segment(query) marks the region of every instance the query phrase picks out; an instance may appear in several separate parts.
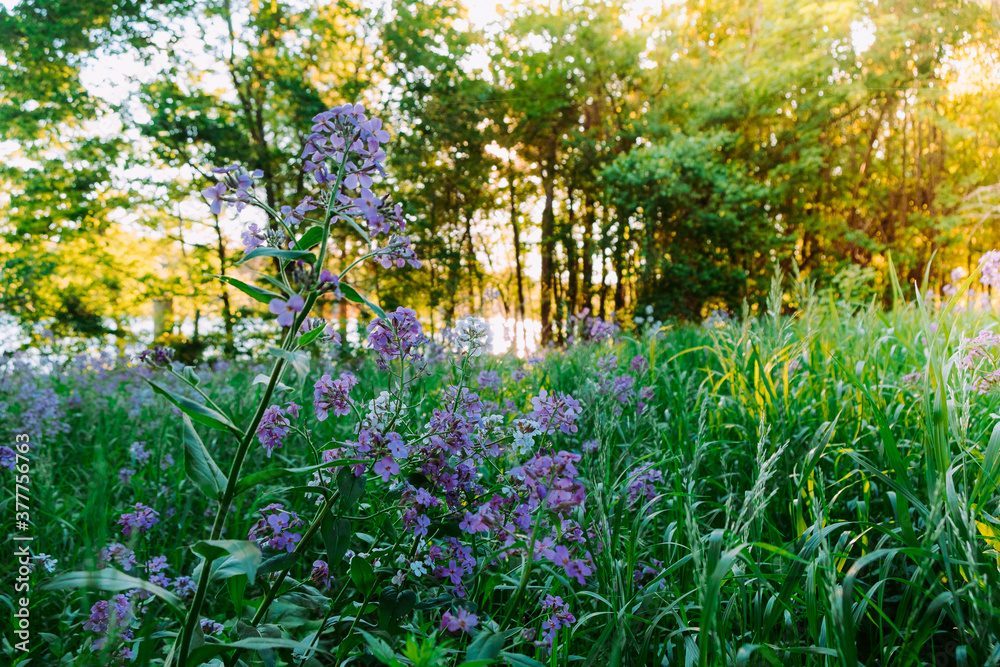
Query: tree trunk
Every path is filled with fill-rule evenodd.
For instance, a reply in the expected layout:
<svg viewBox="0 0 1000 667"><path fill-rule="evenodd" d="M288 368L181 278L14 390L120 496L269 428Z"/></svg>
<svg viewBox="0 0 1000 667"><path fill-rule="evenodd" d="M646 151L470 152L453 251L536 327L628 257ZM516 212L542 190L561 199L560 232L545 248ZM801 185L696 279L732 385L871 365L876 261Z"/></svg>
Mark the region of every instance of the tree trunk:
<svg viewBox="0 0 1000 667"><path fill-rule="evenodd" d="M588 309L592 309L593 257L593 228L595 216L594 208L595 204L592 198L588 195L585 200L582 258L581 293L582 306Z"/></svg>
<svg viewBox="0 0 1000 667"><path fill-rule="evenodd" d="M566 257L568 273L568 279L566 299L567 307L567 314L571 316L578 312L578 277L579 267L578 250L574 235L575 231L574 193L571 185L568 194L568 221L564 236L564 242L566 249Z"/></svg>
<svg viewBox="0 0 1000 667"><path fill-rule="evenodd" d="M620 218L618 234L613 255L613 269L616 275L616 281L614 299L614 308L615 312L621 311L625 304L625 266L627 254L625 250L626 236L626 220Z"/></svg>
<svg viewBox="0 0 1000 667"><path fill-rule="evenodd" d="M542 179L545 199L541 227L541 294L540 309L541 331L540 343L543 347L551 341L552 335L551 313L554 287L553 259L555 247L554 189L556 154L556 138L554 134L549 141L546 158L543 164Z"/></svg>
<svg viewBox="0 0 1000 667"><path fill-rule="evenodd" d="M523 273L521 257L520 227L517 212L516 186L513 168L509 174L510 197L510 219L513 236L516 283L517 287L517 299L516 322L520 323L521 348L526 349L525 316L525 304L523 282Z"/></svg>

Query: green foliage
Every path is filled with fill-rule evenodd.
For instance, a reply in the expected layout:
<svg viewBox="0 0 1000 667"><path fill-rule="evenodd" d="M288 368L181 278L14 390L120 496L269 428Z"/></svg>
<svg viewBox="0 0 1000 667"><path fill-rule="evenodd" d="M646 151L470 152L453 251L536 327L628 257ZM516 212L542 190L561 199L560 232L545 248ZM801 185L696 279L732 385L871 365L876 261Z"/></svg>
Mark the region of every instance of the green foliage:
<svg viewBox="0 0 1000 667"><path fill-rule="evenodd" d="M775 241L764 207L769 189L746 177L743 166L728 163L724 156L734 141L734 136L725 133L708 136L673 136L666 144L638 149L618 158L602 175L612 190L619 224L628 227L627 240L639 250L643 273L639 280L637 307L651 305L660 313L700 320L706 304L736 310L747 293L761 293L769 278L767 274Z"/></svg>
<svg viewBox="0 0 1000 667"><path fill-rule="evenodd" d="M967 654L970 664L987 664L996 654L1000 605L999 438L995 422L1000 394L974 392L970 372L942 362L964 353L960 339L988 325L991 313L900 302L890 311L817 297L801 282L790 296L803 306L795 316L760 317L710 328L685 326L552 352L535 368L511 358L479 360L505 378L499 393L483 396L526 408L525 391L539 384L581 397L587 412L566 447L582 451L581 472L587 484L586 510L577 517L592 535L595 573L582 589L542 563L523 600L514 607L515 580L500 576L469 585L481 625L473 638L434 631L453 598L425 598L419 585L392 583L396 564L381 551L344 559L347 547L359 555L381 542L395 503L391 492L384 499L345 467L335 486L340 499L323 519L308 554L260 555L250 542L240 541L264 505L278 500L301 510L311 507L318 487L304 486L314 471L350 461L313 462L315 444L356 437L346 420L308 421L270 460L257 450L248 459L247 477L258 490L235 495L228 540L199 542L194 551L210 561L228 593L206 603L205 616L227 621L226 637L206 638L196 657L246 648L245 660L271 637L269 660L287 664L294 652L311 652L319 662L365 654L386 664L453 665L498 659L508 665L552 664L578 655L584 664L804 664L945 664ZM49 381L62 398L54 414L72 428L48 432L31 463L37 513L50 519L34 526L35 541L60 560L55 575L37 572L35 581L59 592L34 592L33 627L60 638L37 648L36 660L85 663L90 656L78 620L96 599L85 591L144 588L154 594L149 606L186 604L134 573L64 574L88 568L98 550L117 537L113 518L136 501L177 510L145 537L152 553L166 553L173 576L191 563L190 537L205 532L203 513L211 498L191 491L180 466L160 468L164 453L183 450L184 430L161 418L163 399L135 391L143 382L106 385L96 363L91 371L62 371ZM656 390L643 415L619 414L619 396L599 390L595 359L617 353L621 374L637 354L652 364L639 382ZM199 369L197 387L228 414L244 417L253 404L243 387L257 371L237 365L221 372ZM547 593L564 597L577 617L548 657L523 638L523 630L540 630L533 604ZM132 465L128 445L137 438L149 442L154 459L127 483L117 481L117 469ZM629 500L636 468L647 464L664 473L651 499ZM339 582L325 597L309 580L311 561L325 558ZM424 396L451 378L452 367L433 363L413 389ZM165 613L144 615L143 632L162 648ZM248 621L256 605L273 593L274 605L254 630ZM375 388L381 377L370 367L354 367L363 386ZM935 415L938 394L951 409L943 431ZM232 445L212 443L219 461L232 456ZM508 373L524 368L530 377L515 383ZM777 282L772 302L784 297Z"/></svg>

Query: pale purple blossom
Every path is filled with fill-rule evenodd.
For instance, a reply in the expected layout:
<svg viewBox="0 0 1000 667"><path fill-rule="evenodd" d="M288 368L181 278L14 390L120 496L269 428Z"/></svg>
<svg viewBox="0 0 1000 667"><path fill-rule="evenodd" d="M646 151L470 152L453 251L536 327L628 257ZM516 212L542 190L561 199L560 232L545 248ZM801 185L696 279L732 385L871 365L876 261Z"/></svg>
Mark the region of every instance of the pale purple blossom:
<svg viewBox="0 0 1000 667"><path fill-rule="evenodd" d="M123 513L117 523L122 524L122 534L129 538L136 530L140 533L146 533L155 525L159 522L159 512L141 503L137 503L131 507L136 511L129 513Z"/></svg>
<svg viewBox="0 0 1000 667"><path fill-rule="evenodd" d="M223 197L229 188L221 181L214 185L204 189L200 192L210 205L211 212L215 215L219 215L224 207L224 202Z"/></svg>
<svg viewBox="0 0 1000 667"><path fill-rule="evenodd" d="M2 446L0 449L0 467L10 470L14 470L16 462L16 453L10 446Z"/></svg>
<svg viewBox="0 0 1000 667"><path fill-rule="evenodd" d="M256 433L258 439L264 448L269 459L274 450L283 446L283 440L292 428L288 417L298 418L300 407L291 401L283 408L276 405L268 407L265 411L258 426Z"/></svg>
<svg viewBox="0 0 1000 667"><path fill-rule="evenodd" d="M301 296L296 294L289 298L287 301L277 297L271 300L269 304L269 312L277 316L277 322L282 327L289 327L293 325L297 313L300 313L303 309L305 304L304 300Z"/></svg>
<svg viewBox="0 0 1000 667"><path fill-rule="evenodd" d="M283 551L292 552L303 536L295 530L306 523L293 511L287 510L280 504L271 504L260 510L262 517L250 530L247 539L257 541L260 547Z"/></svg>
<svg viewBox="0 0 1000 667"><path fill-rule="evenodd" d="M450 611L445 611L441 619L440 629L450 632L463 632L467 634L471 634L471 630L478 626L478 616L462 608L458 610L457 615L452 615Z"/></svg>
<svg viewBox="0 0 1000 667"><path fill-rule="evenodd" d="M529 416L538 422L540 429L544 432L550 434L558 430L566 434L575 433L578 429L574 421L582 414L580 403L570 395L560 392L549 394L546 389L541 389L538 396L531 399L533 409Z"/></svg>
<svg viewBox="0 0 1000 667"><path fill-rule="evenodd" d="M319 421L325 421L331 412L338 417L348 416L351 410L352 401L349 395L352 388L357 385L359 381L352 373L346 371L341 373L339 378L335 380L325 373L314 385L314 410Z"/></svg>
<svg viewBox="0 0 1000 667"><path fill-rule="evenodd" d="M201 618L200 623L203 632L207 635L214 635L224 631L224 626L220 623L211 619Z"/></svg>

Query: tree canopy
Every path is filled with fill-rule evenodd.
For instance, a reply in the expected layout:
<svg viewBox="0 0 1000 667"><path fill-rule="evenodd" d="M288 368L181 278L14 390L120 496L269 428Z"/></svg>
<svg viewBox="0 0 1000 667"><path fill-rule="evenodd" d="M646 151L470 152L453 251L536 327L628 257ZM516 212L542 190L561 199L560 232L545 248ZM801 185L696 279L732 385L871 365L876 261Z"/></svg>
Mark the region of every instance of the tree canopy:
<svg viewBox="0 0 1000 667"><path fill-rule="evenodd" d="M488 291L497 289L510 317L539 321L543 343L565 339L571 316L584 310L628 322L635 311L651 305L658 317L700 319L713 309L762 308L773 272L797 270L827 289L860 272L872 294L889 296L889 261L908 284L938 290L954 266L971 268L979 254L997 245L995 219L1000 208L1000 71L997 17L988 2L832 0L825 2L688 0L649 11L628 3L575 0L511 3L492 21L478 24L459 0L371 3L213 0L71 3L55 0L25 0L0 13L0 124L3 128L0 207L0 304L33 334L112 335L123 345L141 335L135 318L160 313L155 334L189 340L207 336L230 355L239 349L237 325L262 307L225 283L199 277L237 275L243 217L213 214L197 193L216 182L211 168L236 163L265 172L267 204L276 210L301 199L307 174L300 158L313 116L335 104L361 100L387 118L394 143L386 167L424 266L381 277L369 271L364 287L385 304L415 306L436 329L481 306ZM101 74L125 63L123 94L113 94Z"/></svg>

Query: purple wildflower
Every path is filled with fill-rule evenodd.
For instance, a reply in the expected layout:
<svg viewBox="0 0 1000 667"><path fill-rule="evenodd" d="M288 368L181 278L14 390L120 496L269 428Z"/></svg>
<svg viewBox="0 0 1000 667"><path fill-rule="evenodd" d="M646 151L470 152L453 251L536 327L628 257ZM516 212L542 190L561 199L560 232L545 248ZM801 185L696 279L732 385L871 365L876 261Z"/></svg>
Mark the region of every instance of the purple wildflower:
<svg viewBox="0 0 1000 667"><path fill-rule="evenodd" d="M168 347L157 345L152 348L146 350L137 355L138 361L153 369L158 369L167 367L173 362L174 350Z"/></svg>
<svg viewBox="0 0 1000 667"><path fill-rule="evenodd" d="M312 581L320 588L327 588L330 584L330 575L328 565L325 560L317 560L313 562L311 576Z"/></svg>
<svg viewBox="0 0 1000 667"><path fill-rule="evenodd" d="M226 184L220 181L214 185L202 190L201 193L210 205L211 212L215 215L219 215L223 209L224 201L222 198L228 190Z"/></svg>
<svg viewBox="0 0 1000 667"><path fill-rule="evenodd" d="M334 381L329 374L324 374L314 385L314 410L319 421L326 421L331 410L336 417L348 416L352 403L349 394L351 389L359 383L356 377L351 373L345 371Z"/></svg>
<svg viewBox="0 0 1000 667"><path fill-rule="evenodd" d="M16 453L10 446L2 446L0 449L0 467L10 470L14 470L16 462Z"/></svg>
<svg viewBox="0 0 1000 667"><path fill-rule="evenodd" d="M453 615L450 611L445 611L441 619L440 629L450 632L463 632L470 635L472 629L478 626L478 619L476 615L463 608L459 610L457 615Z"/></svg>
<svg viewBox="0 0 1000 667"><path fill-rule="evenodd" d="M578 429L575 423L576 418L583 414L579 401L567 394L559 392L550 394L543 388L537 397L532 398L533 409L529 416L538 422L540 429L544 432L549 434L554 433L557 429L566 434L575 433Z"/></svg>
<svg viewBox="0 0 1000 667"><path fill-rule="evenodd" d="M244 246L244 252L248 253L257 248L263 246L266 240L266 236L255 223L250 223L247 228L242 234L241 239Z"/></svg>
<svg viewBox="0 0 1000 667"><path fill-rule="evenodd" d="M248 539L257 541L260 547L283 551L292 552L302 537L301 533L293 531L298 527L304 525L304 521L300 519L294 511L286 510L282 504L272 504L265 507L261 510L262 518L252 527L248 534Z"/></svg>
<svg viewBox="0 0 1000 667"><path fill-rule="evenodd" d="M196 585L193 579L187 576L179 576L173 582L173 587L175 594L182 598L187 598L192 596L196 590Z"/></svg>
<svg viewBox="0 0 1000 667"><path fill-rule="evenodd" d="M200 624L204 634L211 635L218 634L224 630L224 626L220 623L211 619L202 618L200 620Z"/></svg>
<svg viewBox="0 0 1000 667"><path fill-rule="evenodd" d="M130 446L130 454L138 466L142 467L148 462L152 455L149 451L145 449L145 442L137 441Z"/></svg>
<svg viewBox="0 0 1000 667"><path fill-rule="evenodd" d="M279 298L272 299L269 304L269 312L277 316L278 324L282 327L290 327L294 322L296 314L301 312L305 306L304 299L299 295L294 295L286 301Z"/></svg>
<svg viewBox="0 0 1000 667"><path fill-rule="evenodd" d="M297 417L300 407L294 403L289 402L284 409L276 405L268 407L265 411L256 431L257 438L264 448L269 459L274 449L283 447L283 440L290 430L290 422L286 415Z"/></svg>
<svg viewBox="0 0 1000 667"><path fill-rule="evenodd" d="M122 525L122 534L130 538L134 531L138 530L139 533L146 533L155 525L159 522L159 513L151 508L141 503L137 503L132 507L136 510L131 513L124 513L117 522Z"/></svg>
<svg viewBox="0 0 1000 667"><path fill-rule="evenodd" d="M400 306L394 312L387 314L385 318L377 318L368 325L368 345L376 352L376 362L381 370L388 370L391 362L395 360L419 359L417 348L427 339L423 336L422 328L414 310Z"/></svg>

